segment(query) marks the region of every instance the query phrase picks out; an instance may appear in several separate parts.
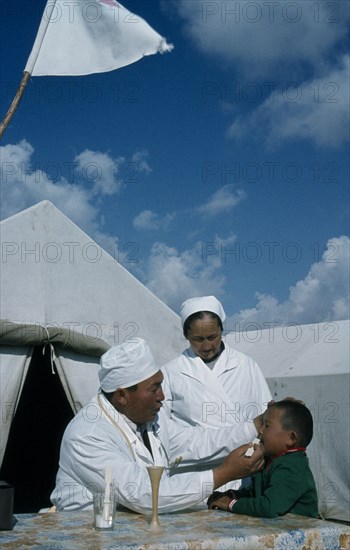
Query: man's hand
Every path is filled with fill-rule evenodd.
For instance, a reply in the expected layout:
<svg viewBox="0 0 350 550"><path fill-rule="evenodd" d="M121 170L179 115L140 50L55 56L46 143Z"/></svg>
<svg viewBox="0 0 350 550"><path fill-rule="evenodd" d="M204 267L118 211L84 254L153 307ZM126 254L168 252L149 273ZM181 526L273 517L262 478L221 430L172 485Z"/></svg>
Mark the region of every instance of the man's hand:
<svg viewBox="0 0 350 550"><path fill-rule="evenodd" d="M214 489L219 487L230 481L250 476L255 473L263 467L264 463L263 451L256 445L253 455L249 457L244 456L246 451L251 446L246 444L239 447L233 451L227 456L222 464L213 470L214 482Z"/></svg>

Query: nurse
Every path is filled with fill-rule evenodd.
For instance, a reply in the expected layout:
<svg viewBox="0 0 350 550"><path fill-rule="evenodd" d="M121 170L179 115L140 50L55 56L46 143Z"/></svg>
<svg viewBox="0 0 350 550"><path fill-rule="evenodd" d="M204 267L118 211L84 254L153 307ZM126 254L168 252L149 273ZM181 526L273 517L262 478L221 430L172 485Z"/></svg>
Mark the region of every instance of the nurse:
<svg viewBox="0 0 350 550"><path fill-rule="evenodd" d="M104 475L108 466L111 470L119 504L136 512L145 513L151 511L152 505L151 487L147 469L147 465L160 465L166 468L161 479L159 493L159 513L178 511L200 503L216 489L233 479L250 475L262 467L263 457L260 449L256 449L251 459L243 456L249 445L244 445L232 452L232 429L212 430L193 428L180 429L169 421L162 408L164 396L162 388L163 375L156 363L145 340L137 339L121 345L113 347L102 356L99 374L101 387L99 393L86 406L82 408L68 426L63 437L60 454L59 469L51 499L57 510L90 509L94 492L100 491L104 486ZM200 472L179 473L178 463L194 466L200 460L209 460L214 456L221 457L221 464L215 468Z"/></svg>
<svg viewBox="0 0 350 550"><path fill-rule="evenodd" d="M188 299L182 304L180 314L184 335L190 345L180 356L165 365L162 369L164 376L163 390L165 395L164 408L169 418L179 426L204 427L220 430L231 425L234 447L253 440L258 434L258 420L272 398L266 382L256 362L249 357L228 346L222 339L223 325L226 317L222 304L212 295ZM215 467L218 463L216 457L201 462L201 468Z"/></svg>

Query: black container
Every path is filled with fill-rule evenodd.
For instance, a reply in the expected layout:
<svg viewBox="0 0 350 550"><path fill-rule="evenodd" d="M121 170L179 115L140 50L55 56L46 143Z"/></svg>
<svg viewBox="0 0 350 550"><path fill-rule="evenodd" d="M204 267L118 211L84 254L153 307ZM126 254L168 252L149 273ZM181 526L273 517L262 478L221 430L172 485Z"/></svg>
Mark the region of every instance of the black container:
<svg viewBox="0 0 350 550"><path fill-rule="evenodd" d="M14 525L16 521L13 515L14 493L14 487L4 481L0 481L0 530L12 530Z"/></svg>

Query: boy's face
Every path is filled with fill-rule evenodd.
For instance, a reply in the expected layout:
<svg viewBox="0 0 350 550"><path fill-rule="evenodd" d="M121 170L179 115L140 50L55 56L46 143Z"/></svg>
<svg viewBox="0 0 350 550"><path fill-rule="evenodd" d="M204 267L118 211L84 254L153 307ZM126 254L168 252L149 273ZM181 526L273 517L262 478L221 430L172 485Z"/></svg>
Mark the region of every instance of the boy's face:
<svg viewBox="0 0 350 550"><path fill-rule="evenodd" d="M264 449L264 454L271 457L282 453L288 450L292 446L291 432L284 429L282 425L282 420L284 411L273 406L270 406L265 413L263 419L263 424L260 430L261 439Z"/></svg>

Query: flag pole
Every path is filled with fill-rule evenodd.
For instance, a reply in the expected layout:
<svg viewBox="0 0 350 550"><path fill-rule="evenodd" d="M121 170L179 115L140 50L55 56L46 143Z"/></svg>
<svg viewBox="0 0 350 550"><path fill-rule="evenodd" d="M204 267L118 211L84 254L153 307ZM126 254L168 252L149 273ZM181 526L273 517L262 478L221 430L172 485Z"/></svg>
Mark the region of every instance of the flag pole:
<svg viewBox="0 0 350 550"><path fill-rule="evenodd" d="M0 124L0 139L1 139L17 108L22 97L27 84L31 75L41 47L47 29L50 22L53 11L56 5L57 0L47 0L47 1L34 44L26 65L19 87L8 111Z"/></svg>
<svg viewBox="0 0 350 550"><path fill-rule="evenodd" d="M0 139L1 139L16 110L18 106L30 77L31 76L29 72L25 71L23 74L22 79L19 86L15 96L12 102L10 107L7 112L0 124Z"/></svg>

